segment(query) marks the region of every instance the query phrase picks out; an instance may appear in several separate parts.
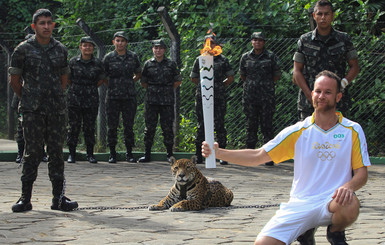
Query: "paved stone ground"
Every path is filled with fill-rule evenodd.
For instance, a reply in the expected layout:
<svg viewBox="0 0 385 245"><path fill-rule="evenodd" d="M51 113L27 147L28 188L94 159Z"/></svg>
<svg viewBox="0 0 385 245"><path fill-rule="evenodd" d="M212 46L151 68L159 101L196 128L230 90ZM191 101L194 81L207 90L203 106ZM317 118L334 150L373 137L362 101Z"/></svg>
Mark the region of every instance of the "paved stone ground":
<svg viewBox="0 0 385 245"><path fill-rule="evenodd" d="M12 213L11 206L20 196L20 171L17 164L10 162L0 162L0 244L158 244L252 244L256 236L263 226L275 212L278 207L246 207L250 205L269 205L287 201L293 174L292 163L284 163L274 167L260 166L255 168L232 165L223 166L218 165L216 169L205 169L203 164L198 166L205 176L213 177L220 181L234 192L233 209L208 209L203 211L176 213L168 211L148 211L146 207L157 202L166 195L173 183L168 162L153 162L145 164L136 164L121 162L117 164L80 162L66 165L67 191L68 197L79 202L79 210L68 213L50 210L51 189L47 174L47 165L41 162L38 178L34 186L32 201L33 210L25 213ZM362 203L361 213L356 223L346 230L348 243L354 245L381 244L385 245L385 215L383 179L385 172L385 165L375 165L369 168L369 182L357 193ZM320 227L316 234L316 244L328 244L325 235L325 227ZM105 210L97 207L110 208Z"/></svg>

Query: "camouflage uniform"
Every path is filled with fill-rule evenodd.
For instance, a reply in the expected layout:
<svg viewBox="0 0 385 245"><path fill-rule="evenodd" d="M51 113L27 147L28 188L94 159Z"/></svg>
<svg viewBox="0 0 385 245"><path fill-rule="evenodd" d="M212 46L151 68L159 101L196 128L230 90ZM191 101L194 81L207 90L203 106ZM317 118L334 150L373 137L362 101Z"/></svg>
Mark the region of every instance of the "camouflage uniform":
<svg viewBox="0 0 385 245"><path fill-rule="evenodd" d="M12 56L9 72L12 75L21 75L24 82L21 93L22 93L19 109L22 114L22 124L24 132L25 146L25 154L23 160L23 169L21 179L24 182L32 182L36 180L38 167L42 157L42 153L41 146L46 142L49 159L48 166L50 179L53 183L60 183L64 182L63 138L65 127L65 111L66 107L65 98L61 84L61 80L60 76L69 72L67 61L67 49L58 41L52 38L49 44L43 47L36 42L35 35L17 46ZM60 187L53 190L56 191L62 191Z"/></svg>
<svg viewBox="0 0 385 245"><path fill-rule="evenodd" d="M146 83L147 85L145 100L145 123L146 125L144 134L144 138L146 153L151 152L151 147L152 147L158 121L158 116L163 133L163 140L167 150L172 152L172 148L174 143L174 135L173 131L174 115L175 94L174 93L174 83L182 80L179 70L175 62L165 57L159 63L154 57L145 62L142 73L141 83Z"/></svg>
<svg viewBox="0 0 385 245"><path fill-rule="evenodd" d="M131 148L135 145L133 128L137 105L135 83L133 79L133 75L141 72L141 65L138 56L133 52L127 50L125 55L118 55L117 51L115 50L106 55L103 60L105 71L108 77L108 87L106 101L106 109L108 121L108 146L111 148L115 148L117 141L117 129L119 125L119 115L122 113L123 124L124 128L124 141L126 146Z"/></svg>
<svg viewBox="0 0 385 245"><path fill-rule="evenodd" d="M226 108L226 93L225 84L222 82L228 77L234 75L234 72L230 65L229 61L223 54L214 57L214 126L218 143L221 148L225 148L227 144L227 132L224 124L225 120ZM196 143L197 153L199 154L201 147L202 142L205 139L204 132L203 109L202 104L201 89L200 82L197 87L196 94L196 107L197 121L198 123L197 128L197 132ZM191 78L196 78L200 79L199 58L197 58L194 63L192 71L190 75Z"/></svg>
<svg viewBox="0 0 385 245"><path fill-rule="evenodd" d="M98 111L99 102L99 98L97 84L99 80L105 79L105 75L103 65L100 59L92 57L91 60L82 60L80 55L70 60L69 65L71 71L69 79L71 81L71 85L68 90L68 121L69 125L67 142L67 146L76 148L81 127L83 120L83 127L85 142L87 146L94 146L95 142L95 123Z"/></svg>
<svg viewBox="0 0 385 245"><path fill-rule="evenodd" d="M256 55L253 48L252 50L242 55L239 71L240 71L240 75L245 76L243 95L243 102L244 110L247 120L247 133L246 146L249 148L254 148L258 140L258 127L261 126L261 131L264 137L264 144L274 137L273 117L275 110L275 86L273 77L279 77L281 74L278 58L274 53L268 50L264 49L261 54Z"/></svg>
<svg viewBox="0 0 385 245"><path fill-rule="evenodd" d="M303 75L311 91L313 89L315 77L320 71L327 70L334 72L341 78L345 77L346 73L347 62L352 59L357 59L358 55L348 34L333 29L325 41L321 40L316 29L313 31L302 35L298 41L298 46L293 58L294 61L305 64L304 65ZM313 113L314 109L311 103L310 103L300 88L298 98L298 111L302 120ZM337 104L337 109L341 111L345 117L347 116L351 105L351 99L348 93L348 89L345 87L341 101Z"/></svg>

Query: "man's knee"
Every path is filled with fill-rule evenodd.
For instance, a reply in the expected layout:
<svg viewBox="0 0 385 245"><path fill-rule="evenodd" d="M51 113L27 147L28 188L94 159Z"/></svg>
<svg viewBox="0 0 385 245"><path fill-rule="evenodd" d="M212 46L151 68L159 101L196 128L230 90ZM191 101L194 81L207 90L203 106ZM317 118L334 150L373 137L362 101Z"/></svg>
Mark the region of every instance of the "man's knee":
<svg viewBox="0 0 385 245"><path fill-rule="evenodd" d="M334 201L332 201L329 208L330 212L332 212L334 217L333 222L342 223L346 223L350 224L354 222L355 222L358 217L359 213L360 203L357 197L354 195L351 203L347 205L341 205Z"/></svg>
<svg viewBox="0 0 385 245"><path fill-rule="evenodd" d="M274 238L266 236L262 237L260 237L255 240L254 245L267 245L265 244L274 245L285 245L285 243Z"/></svg>

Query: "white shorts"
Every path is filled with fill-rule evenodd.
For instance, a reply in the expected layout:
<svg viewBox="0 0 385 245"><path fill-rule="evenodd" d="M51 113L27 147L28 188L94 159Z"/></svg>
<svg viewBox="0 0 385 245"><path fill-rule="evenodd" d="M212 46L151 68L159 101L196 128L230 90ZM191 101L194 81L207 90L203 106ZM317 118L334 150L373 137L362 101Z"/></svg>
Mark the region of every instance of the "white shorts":
<svg viewBox="0 0 385 245"><path fill-rule="evenodd" d="M257 238L266 236L274 238L288 244L292 243L299 236L308 230L315 227L324 226L331 224L332 213L328 209L329 204L333 198L328 198L324 201L302 200L291 200L287 203L281 203L280 208L259 233Z"/></svg>

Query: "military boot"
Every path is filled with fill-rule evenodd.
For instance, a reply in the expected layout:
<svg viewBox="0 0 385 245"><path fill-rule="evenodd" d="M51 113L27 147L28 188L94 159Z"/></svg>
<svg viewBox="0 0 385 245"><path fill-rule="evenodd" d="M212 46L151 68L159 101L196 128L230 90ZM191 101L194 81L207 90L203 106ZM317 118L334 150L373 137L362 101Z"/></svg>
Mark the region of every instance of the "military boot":
<svg viewBox="0 0 385 245"><path fill-rule="evenodd" d="M22 212L32 210L31 197L32 193L33 181L23 181L22 184L22 192L21 196L17 202L12 207L12 211L15 212Z"/></svg>
<svg viewBox="0 0 385 245"><path fill-rule="evenodd" d="M18 151L17 156L15 162L17 163L21 163L23 157L24 149L24 144L18 144Z"/></svg>
<svg viewBox="0 0 385 245"><path fill-rule="evenodd" d="M67 161L67 163L75 163L76 161L76 146L69 146L69 155Z"/></svg>
<svg viewBox="0 0 385 245"><path fill-rule="evenodd" d="M139 158L138 162L143 162L141 163L150 162L151 160L151 147L146 147L144 156L143 156L140 158Z"/></svg>
<svg viewBox="0 0 385 245"><path fill-rule="evenodd" d="M167 162L169 162L170 164L171 160L170 158L173 156L173 145L169 146L166 146L167 150Z"/></svg>
<svg viewBox="0 0 385 245"><path fill-rule="evenodd" d="M48 162L49 160L49 158L46 151L44 150L44 146L43 148L43 154L42 161L44 162Z"/></svg>
<svg viewBox="0 0 385 245"><path fill-rule="evenodd" d="M87 145L87 153L86 157L89 162L92 163L97 163L97 161L94 156L93 150L94 146L92 145Z"/></svg>
<svg viewBox="0 0 385 245"><path fill-rule="evenodd" d="M56 181L52 181L52 185L53 191L52 189L53 196L51 208L52 210L71 211L77 208L78 207L78 203L76 201L72 201L64 195L64 184L65 184L64 180L54 180Z"/></svg>
<svg viewBox="0 0 385 245"><path fill-rule="evenodd" d="M110 146L110 156L108 162L111 163L116 163L117 161L117 157L116 153L115 146Z"/></svg>
<svg viewBox="0 0 385 245"><path fill-rule="evenodd" d="M126 161L132 163L136 163L137 161L134 157L132 153L132 147L130 146L125 147L127 148L126 157Z"/></svg>

